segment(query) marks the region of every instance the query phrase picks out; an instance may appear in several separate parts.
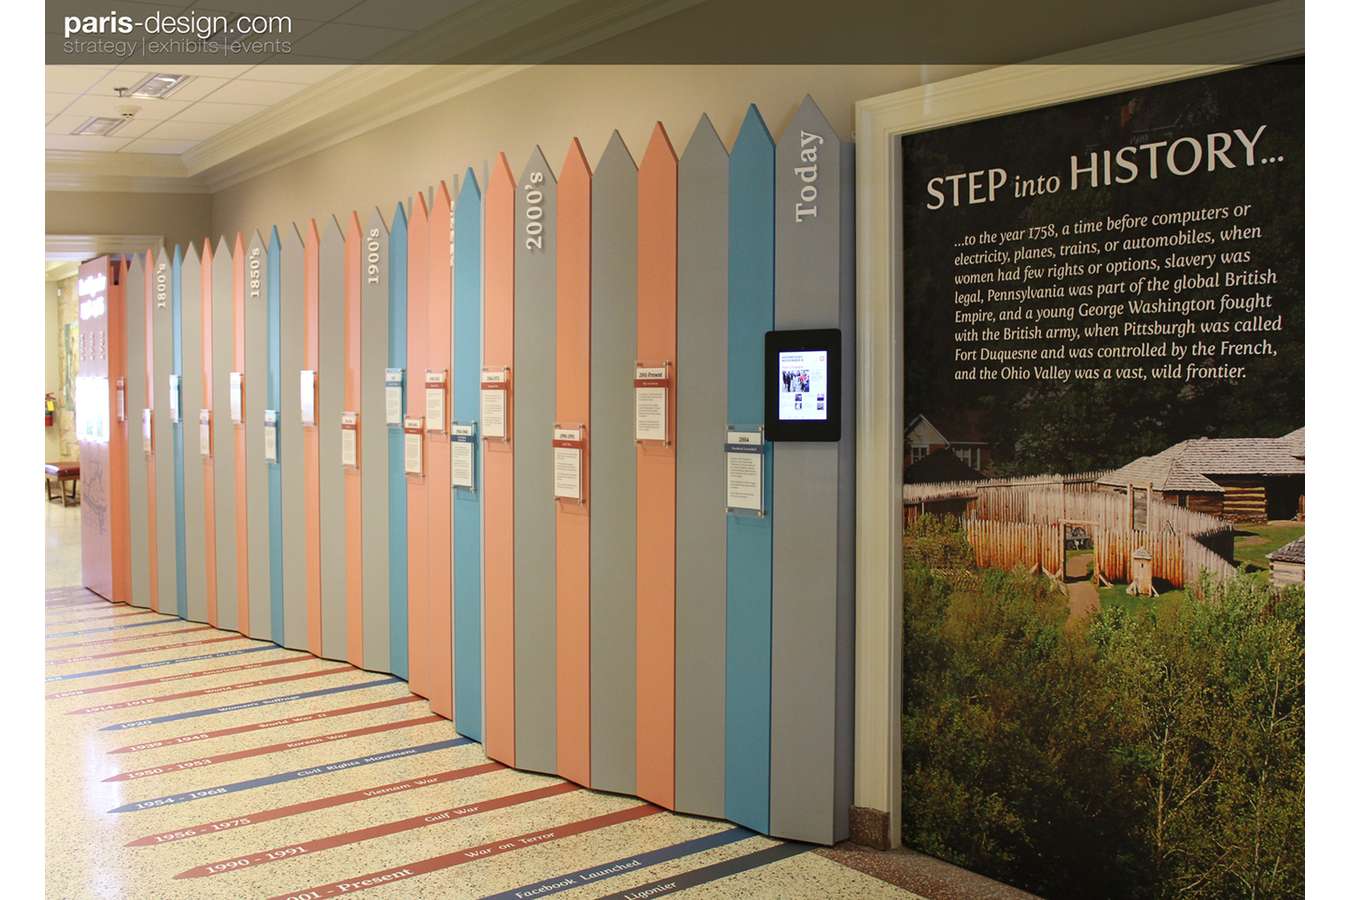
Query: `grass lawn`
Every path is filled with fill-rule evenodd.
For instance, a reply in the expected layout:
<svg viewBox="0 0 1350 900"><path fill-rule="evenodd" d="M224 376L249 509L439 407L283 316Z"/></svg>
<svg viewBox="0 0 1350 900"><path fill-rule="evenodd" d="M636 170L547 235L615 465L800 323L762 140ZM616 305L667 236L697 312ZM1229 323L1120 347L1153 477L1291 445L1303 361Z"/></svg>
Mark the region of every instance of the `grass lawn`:
<svg viewBox="0 0 1350 900"><path fill-rule="evenodd" d="M1304 535L1306 524L1302 522L1276 521L1261 525L1242 524L1235 527L1234 557L1239 568L1242 572L1259 572L1268 578L1269 562L1265 555Z"/></svg>
<svg viewBox="0 0 1350 900"><path fill-rule="evenodd" d="M1121 607L1131 614L1154 607L1160 610L1171 610L1177 607L1185 595L1184 590L1174 589L1162 591L1157 597L1150 598L1127 594L1126 584L1115 584L1108 588L1098 587L1099 600L1102 608Z"/></svg>

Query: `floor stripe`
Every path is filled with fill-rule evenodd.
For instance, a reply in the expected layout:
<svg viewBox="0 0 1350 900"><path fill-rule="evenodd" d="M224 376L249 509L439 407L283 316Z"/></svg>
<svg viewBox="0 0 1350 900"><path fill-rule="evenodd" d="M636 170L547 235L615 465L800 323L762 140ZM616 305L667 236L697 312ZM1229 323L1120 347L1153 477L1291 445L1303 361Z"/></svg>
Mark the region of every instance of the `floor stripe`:
<svg viewBox="0 0 1350 900"><path fill-rule="evenodd" d="M182 634L214 629L207 624L178 630L154 633L149 636L133 635L110 638L105 638L47 647L47 652L91 646L95 646L130 641L142 641L158 637Z"/></svg>
<svg viewBox="0 0 1350 900"><path fill-rule="evenodd" d="M90 609L106 607L108 602L97 598L91 599L83 598L75 598L75 599L51 601L45 603L45 609Z"/></svg>
<svg viewBox="0 0 1350 900"><path fill-rule="evenodd" d="M53 619L49 617L45 620L48 627L60 626L143 616L156 614L151 610L136 608L127 608L129 609L110 612L97 611L92 613L79 614L67 619Z"/></svg>
<svg viewBox="0 0 1350 900"><path fill-rule="evenodd" d="M208 677L252 669L311 661L308 656L295 656L286 658L168 675L85 688L70 689L45 695L47 700L53 700L142 686L167 683L204 677ZM226 686L222 689L235 689L247 683Z"/></svg>
<svg viewBox="0 0 1350 900"><path fill-rule="evenodd" d="M221 658L250 653L282 649L272 644L264 645L223 652L166 660L153 661L125 666L81 672L46 676L45 681L50 682L77 679L151 668L187 663L207 659Z"/></svg>
<svg viewBox="0 0 1350 900"><path fill-rule="evenodd" d="M334 882L276 896L270 900L315 900L326 897L344 895L442 870L464 863L550 842L617 824L628 822L663 811L659 808L645 803L615 812L580 820L575 822L461 850L402 866L365 874L343 881Z"/></svg>
<svg viewBox="0 0 1350 900"><path fill-rule="evenodd" d="M439 772L364 789L347 792L244 815L146 836L129 842L126 846L153 846L294 816L309 812L387 796L438 784L445 784L454 781L505 769L502 764L490 761L471 766Z"/></svg>
<svg viewBox="0 0 1350 900"><path fill-rule="evenodd" d="M102 731L124 730L162 723L262 707L282 703L400 683L401 679L391 677L377 680L251 701L230 705L190 711L103 726ZM311 678L321 674L332 674L342 671L347 671L348 666L341 669L324 670L320 673L309 673ZM302 676L289 676L284 680L294 680Z"/></svg>
<svg viewBox="0 0 1350 900"><path fill-rule="evenodd" d="M811 845L793 842L788 842L744 855L712 864L601 897L599 900L647 900L718 880L806 852L812 849Z"/></svg>
<svg viewBox="0 0 1350 900"><path fill-rule="evenodd" d="M422 701L419 697L409 695L403 697L272 720L266 722L243 725L129 745L108 751L111 754L120 754L202 741L216 738L298 724Z"/></svg>
<svg viewBox="0 0 1350 900"><path fill-rule="evenodd" d="M755 836L756 832L740 827L735 827L650 851L621 858L491 895L481 900L516 900L546 896L613 877L628 874L666 862L726 845Z"/></svg>
<svg viewBox="0 0 1350 900"><path fill-rule="evenodd" d="M377 724L334 733L234 751L165 765L149 767L120 773L104 778L103 782L124 782L172 772L201 768L245 758L265 755L374 734L444 721L435 714L411 719Z"/></svg>
<svg viewBox="0 0 1350 900"><path fill-rule="evenodd" d="M248 639L242 635L230 635L222 637L203 639L141 648L125 649L96 654L58 659L49 659L46 664L50 666L71 664L129 655L157 652L192 646L199 646Z"/></svg>
<svg viewBox="0 0 1350 900"><path fill-rule="evenodd" d="M220 874L245 866L251 867L269 862L292 858L463 818L477 814L501 809L578 790L578 785L566 782L556 784L451 808L300 843L195 867L178 874L175 878L197 878Z"/></svg>
<svg viewBox="0 0 1350 900"><path fill-rule="evenodd" d="M145 627L149 626L167 624L176 624L182 621L176 617L162 616L160 618L152 621L121 625L104 626L95 628L56 633L47 633L45 637L49 640L54 638L106 632L111 631Z"/></svg>
<svg viewBox="0 0 1350 900"><path fill-rule="evenodd" d="M190 792L185 792L128 804L112 809L108 813L122 813L179 804L209 797L218 796L335 772L348 769L460 746L471 743L469 739L460 737L373 754L333 763L260 777Z"/></svg>

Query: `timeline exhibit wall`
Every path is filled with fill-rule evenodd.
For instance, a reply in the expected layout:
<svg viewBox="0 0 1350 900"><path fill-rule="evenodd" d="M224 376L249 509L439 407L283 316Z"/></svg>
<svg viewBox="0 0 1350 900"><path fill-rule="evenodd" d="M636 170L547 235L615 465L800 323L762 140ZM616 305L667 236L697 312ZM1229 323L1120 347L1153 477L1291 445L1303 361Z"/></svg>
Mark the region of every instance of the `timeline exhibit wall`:
<svg viewBox="0 0 1350 900"><path fill-rule="evenodd" d="M124 266L124 302L115 309L125 346L125 493L129 539L114 547L129 575L110 597L397 676L500 762L697 814L729 819L773 836L830 844L847 836L852 787L853 343L852 153L808 96L776 143L752 105L730 151L705 116L681 155L658 123L635 157L617 131L593 162L575 139L563 159L495 160L382 209L334 212L184 246L150 248ZM728 433L763 429L763 334L776 328L842 328L845 419L840 443L764 445L760 509L728 507L725 458ZM636 432L638 385L663 392L663 435Z"/></svg>

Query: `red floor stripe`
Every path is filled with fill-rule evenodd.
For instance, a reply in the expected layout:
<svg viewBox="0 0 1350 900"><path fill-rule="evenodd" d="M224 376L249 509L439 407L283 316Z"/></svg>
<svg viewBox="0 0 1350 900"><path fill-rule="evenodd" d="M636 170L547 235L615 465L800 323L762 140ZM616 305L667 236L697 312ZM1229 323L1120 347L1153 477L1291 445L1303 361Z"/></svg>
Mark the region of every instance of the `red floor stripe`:
<svg viewBox="0 0 1350 900"><path fill-rule="evenodd" d="M343 895L442 870L464 863L550 842L651 815L662 811L659 807L643 804L619 811L584 819L553 828L528 833L504 840L492 842L415 862L404 866L386 869L354 877L348 880L328 883L288 894L277 895L269 900L318 900L325 897Z"/></svg>
<svg viewBox="0 0 1350 900"><path fill-rule="evenodd" d="M248 639L241 635L229 635L222 637L205 639L175 643L150 647L126 649L97 654L51 660L47 660L47 665L63 665L136 654L149 653L186 647L212 644Z"/></svg>
<svg viewBox="0 0 1350 900"><path fill-rule="evenodd" d="M269 862L293 858L377 838L517 805L531 801L564 794L578 789L577 785L565 782L391 822L265 851L195 867L178 874L175 878L198 878L219 874L246 866L251 867Z"/></svg>
<svg viewBox="0 0 1350 900"><path fill-rule="evenodd" d="M313 811L330 808L458 780L505 769L501 763L487 762L463 768L443 771L374 787L301 802L228 819L224 819L151 835L131 841L125 846L153 846L280 819Z"/></svg>
<svg viewBox="0 0 1350 900"><path fill-rule="evenodd" d="M240 759L264 755L410 727L445 721L433 713L427 716L367 726L350 730L235 751L159 766L149 767L116 774L103 779L104 782L122 782L189 769L202 768Z"/></svg>
<svg viewBox="0 0 1350 900"><path fill-rule="evenodd" d="M243 725L129 745L111 750L109 754L120 754L202 741L222 737L303 723L422 701L421 697L409 696L283 718L266 722Z"/></svg>
<svg viewBox="0 0 1350 900"><path fill-rule="evenodd" d="M143 641L164 636L198 632L206 630L214 630L210 625L201 625L172 631L157 632L146 636L140 634L86 641L75 643L51 646L46 648L48 652L90 646L102 645L130 641Z"/></svg>
<svg viewBox="0 0 1350 900"><path fill-rule="evenodd" d="M193 697L198 697L268 685L355 671L352 667L344 665L340 667L252 681L223 686L149 697L115 703L83 708L69 711L68 715L81 715L160 703Z"/></svg>
<svg viewBox="0 0 1350 900"><path fill-rule="evenodd" d="M86 688L71 689L45 695L47 700L61 699L89 694L204 677L208 677L253 669L308 661L313 658L306 656L295 656L286 658L161 676Z"/></svg>

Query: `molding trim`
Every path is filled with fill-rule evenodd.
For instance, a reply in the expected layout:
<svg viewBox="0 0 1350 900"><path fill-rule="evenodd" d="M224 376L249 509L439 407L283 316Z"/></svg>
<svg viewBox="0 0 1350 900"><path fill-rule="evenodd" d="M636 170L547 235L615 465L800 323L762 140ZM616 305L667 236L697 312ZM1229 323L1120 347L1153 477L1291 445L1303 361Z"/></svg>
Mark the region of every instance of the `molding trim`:
<svg viewBox="0 0 1350 900"><path fill-rule="evenodd" d="M82 261L106 254L130 254L143 252L149 248L160 246L164 240L161 235L115 234L46 234L45 256L48 261L59 260Z"/></svg>
<svg viewBox="0 0 1350 900"><path fill-rule="evenodd" d="M902 616L898 557L891 552L900 538L895 506L899 477L895 469L898 416L895 406L903 370L896 367L902 323L893 315L903 282L899 252L903 237L895 228L899 153L893 142L900 135L1167 82L1304 53L1304 8L1302 0L1282 1L1053 56L1030 64L1006 66L857 102L855 106L857 160L857 450L855 744L854 805L889 812L889 844L899 846L901 815L901 650ZM1197 65L1131 64L1131 60L1157 58L1161 49L1174 58L1205 58L1218 41L1228 50L1232 63Z"/></svg>
<svg viewBox="0 0 1350 900"><path fill-rule="evenodd" d="M210 193L205 180L192 177L179 157L169 155L108 153L87 151L47 150L46 155L46 190L63 191L157 192L162 193Z"/></svg>

